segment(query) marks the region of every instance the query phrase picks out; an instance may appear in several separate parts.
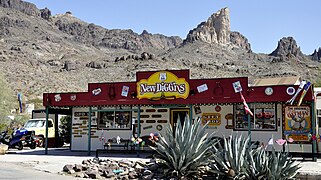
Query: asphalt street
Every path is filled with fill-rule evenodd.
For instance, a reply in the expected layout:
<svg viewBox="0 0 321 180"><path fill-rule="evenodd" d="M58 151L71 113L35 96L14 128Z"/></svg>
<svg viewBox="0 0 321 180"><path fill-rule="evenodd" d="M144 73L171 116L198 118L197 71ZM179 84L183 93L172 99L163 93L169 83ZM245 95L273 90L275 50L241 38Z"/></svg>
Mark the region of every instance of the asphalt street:
<svg viewBox="0 0 321 180"><path fill-rule="evenodd" d="M31 166L19 164L11 162L7 162L5 163L0 163L0 179L7 180L42 180L44 179L49 180L53 180L57 179L66 180L76 179L77 178L67 176L59 175L59 174L36 170Z"/></svg>

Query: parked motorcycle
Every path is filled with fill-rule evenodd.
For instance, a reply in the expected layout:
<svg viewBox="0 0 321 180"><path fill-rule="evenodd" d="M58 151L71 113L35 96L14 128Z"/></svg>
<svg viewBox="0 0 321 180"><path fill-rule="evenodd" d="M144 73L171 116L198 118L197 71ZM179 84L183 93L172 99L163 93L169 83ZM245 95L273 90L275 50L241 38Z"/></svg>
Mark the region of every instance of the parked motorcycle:
<svg viewBox="0 0 321 180"><path fill-rule="evenodd" d="M35 131L29 131L25 129L23 129L19 131L26 131L24 136L21 139L22 143L24 147L30 147L30 149L35 149L37 145L37 144L35 136Z"/></svg>
<svg viewBox="0 0 321 180"><path fill-rule="evenodd" d="M15 148L19 150L22 150L23 149L23 145L21 140L19 139L24 135L21 135L18 131L18 134L16 134L16 130L12 135L11 137L8 133L8 131L4 131L3 133L2 131L0 138L0 142L9 146L9 148Z"/></svg>
<svg viewBox="0 0 321 180"><path fill-rule="evenodd" d="M24 146L30 147L31 149L35 149L36 147L36 143L32 135L32 132L34 135L34 132L30 131L29 132L25 129L20 129L22 130L16 130L12 133L11 137L8 133L8 131L5 131L1 133L0 138L0 142L9 146L9 148L15 148L19 150L22 150Z"/></svg>

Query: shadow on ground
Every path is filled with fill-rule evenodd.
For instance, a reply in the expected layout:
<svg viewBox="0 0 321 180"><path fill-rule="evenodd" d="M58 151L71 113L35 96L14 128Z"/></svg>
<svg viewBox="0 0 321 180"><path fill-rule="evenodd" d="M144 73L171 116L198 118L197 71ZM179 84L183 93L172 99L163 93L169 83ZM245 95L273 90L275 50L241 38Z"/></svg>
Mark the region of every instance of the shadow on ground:
<svg viewBox="0 0 321 180"><path fill-rule="evenodd" d="M20 154L25 155L54 156L75 156L82 157L80 156L86 157L90 157L94 158L96 155L96 151L91 151L89 155L87 151L71 151L68 145L64 147L60 148L48 148L47 151L47 155L45 149L46 148L39 148L33 149L25 148L22 150L13 149L9 149L6 154ZM140 153L134 152L130 152L132 153L121 151L123 150L118 150L120 151L104 152L100 152L99 154L99 158L102 157L107 157L128 158L150 158L152 157L152 153L148 152L138 152Z"/></svg>

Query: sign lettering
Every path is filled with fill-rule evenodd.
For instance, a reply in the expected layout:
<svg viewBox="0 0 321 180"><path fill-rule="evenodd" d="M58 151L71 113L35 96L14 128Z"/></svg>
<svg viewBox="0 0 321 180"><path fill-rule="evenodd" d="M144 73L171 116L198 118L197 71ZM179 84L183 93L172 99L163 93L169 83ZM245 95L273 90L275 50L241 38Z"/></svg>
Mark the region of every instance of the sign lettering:
<svg viewBox="0 0 321 180"><path fill-rule="evenodd" d="M137 84L137 91L138 93L137 98L140 99L146 98L149 99L156 98L163 99L182 98L186 99L188 97L189 93L189 85L184 78L179 78L174 74L170 72L166 71L161 71L163 72L157 72L151 75L148 79L144 79L140 80Z"/></svg>

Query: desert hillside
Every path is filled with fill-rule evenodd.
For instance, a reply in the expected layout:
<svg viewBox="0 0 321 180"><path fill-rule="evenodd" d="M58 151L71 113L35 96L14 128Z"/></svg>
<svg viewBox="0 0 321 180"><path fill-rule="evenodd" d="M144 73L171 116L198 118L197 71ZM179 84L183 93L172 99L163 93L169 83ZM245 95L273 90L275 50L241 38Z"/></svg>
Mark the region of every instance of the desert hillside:
<svg viewBox="0 0 321 180"><path fill-rule="evenodd" d="M49 9L39 9L33 4L17 0L0 0L0 70L4 75L14 93L21 91L25 96L27 101L42 98L42 92L58 92L87 91L87 82L128 81L135 81L135 72L140 71L170 69L190 69L192 78L205 78L228 77L247 76L251 78L277 77L284 76L300 76L315 82L320 82L321 77L320 66L321 51L317 46L314 53L310 55L303 54L294 37L285 37L276 42L276 49L268 55L252 51L250 43L241 33L230 29L229 8L220 9L187 33L186 38L182 40L179 36L169 37L159 34L152 34L146 31L138 33L131 30L109 29L82 21L68 12L64 14L52 15Z"/></svg>

